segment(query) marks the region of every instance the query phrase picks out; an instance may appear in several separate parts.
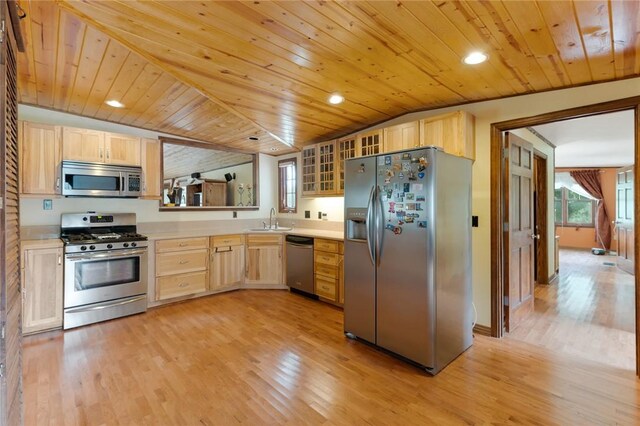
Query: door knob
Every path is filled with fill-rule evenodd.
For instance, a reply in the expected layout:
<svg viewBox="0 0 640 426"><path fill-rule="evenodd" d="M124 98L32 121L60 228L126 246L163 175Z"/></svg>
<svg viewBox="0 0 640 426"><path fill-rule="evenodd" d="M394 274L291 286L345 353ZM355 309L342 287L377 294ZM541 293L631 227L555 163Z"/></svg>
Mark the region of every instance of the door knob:
<svg viewBox="0 0 640 426"><path fill-rule="evenodd" d="M533 239L538 239L538 240L540 239L540 235L538 234L532 234L529 236Z"/></svg>

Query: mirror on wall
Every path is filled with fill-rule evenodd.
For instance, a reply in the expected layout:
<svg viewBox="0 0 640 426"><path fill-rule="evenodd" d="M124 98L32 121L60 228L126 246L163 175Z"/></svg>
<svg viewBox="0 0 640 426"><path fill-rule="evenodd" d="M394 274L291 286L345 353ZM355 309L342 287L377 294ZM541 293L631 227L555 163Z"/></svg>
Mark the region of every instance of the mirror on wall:
<svg viewBox="0 0 640 426"><path fill-rule="evenodd" d="M228 150L215 145L166 138L162 138L162 167L163 193L162 208L175 209L219 210L257 209L258 201L256 180L257 170L257 155Z"/></svg>

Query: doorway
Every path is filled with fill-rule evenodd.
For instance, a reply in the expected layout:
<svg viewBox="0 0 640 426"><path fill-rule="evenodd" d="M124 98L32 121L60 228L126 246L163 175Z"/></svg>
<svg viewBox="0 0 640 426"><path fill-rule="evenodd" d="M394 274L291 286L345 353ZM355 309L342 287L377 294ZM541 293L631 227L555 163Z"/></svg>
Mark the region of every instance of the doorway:
<svg viewBox="0 0 640 426"><path fill-rule="evenodd" d="M555 145L551 157L549 202L551 230L550 237L558 236L559 256L559 270L554 282L547 284L543 277L555 275L555 267L542 271L537 270L533 301L534 309L515 326L507 324L507 338L550 349L554 352L589 360L615 368L629 371L635 369L634 295L633 276L616 267L616 249L620 246L628 248L633 230L625 232L625 225L632 220L631 175L626 173L634 167L619 168L623 164L628 165L633 157L633 111L623 111L604 115L566 120L532 127L528 136L535 146L547 147L538 138L544 138ZM540 206L535 185L539 180L534 157L534 219ZM620 238L612 238L612 221L618 217L620 224ZM540 233L536 230L532 235L534 246ZM623 259L630 258L627 249Z"/></svg>
<svg viewBox="0 0 640 426"><path fill-rule="evenodd" d="M503 303L505 292L509 290L508 286L511 276L510 264L511 250L504 233L509 233L509 207L508 200L512 190L509 179L504 179L507 163L504 159L505 147L502 133L516 129L560 121L572 118L594 116L625 110L634 110L634 158L637 165L639 155L638 116L640 97L626 99L551 113L493 124L491 135L491 203L492 263L491 267L492 279L492 335L496 337L502 337L508 326L508 307ZM636 355L640 346L638 340L638 249L633 254L635 260L634 265L633 291L635 326L635 343ZM633 193L634 199L638 199L638 175L634 172L633 177L634 184ZM634 240L638 242L638 231L637 227L633 230ZM636 372L640 371L637 354L635 360ZM638 202L634 207L634 214L638 215Z"/></svg>

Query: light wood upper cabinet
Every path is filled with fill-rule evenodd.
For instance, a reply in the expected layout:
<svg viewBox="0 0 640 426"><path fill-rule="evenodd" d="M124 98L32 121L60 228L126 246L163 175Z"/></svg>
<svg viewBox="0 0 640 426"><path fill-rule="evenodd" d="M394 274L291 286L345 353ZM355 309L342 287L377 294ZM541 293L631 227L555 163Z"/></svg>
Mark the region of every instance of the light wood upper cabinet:
<svg viewBox="0 0 640 426"><path fill-rule="evenodd" d="M336 152L336 141L329 141L304 147L302 151L302 196L331 195L335 195L338 193L337 184L337 174L338 162Z"/></svg>
<svg viewBox="0 0 640 426"><path fill-rule="evenodd" d="M357 139L355 136L341 138L336 142L336 146L338 159L336 167L337 175L337 190L338 194L344 194L345 160L356 157L357 151L356 145Z"/></svg>
<svg viewBox="0 0 640 426"><path fill-rule="evenodd" d="M282 245L283 239L282 235L249 234L247 237L246 260L245 284L257 284L261 285L266 284L282 285L283 279L283 247Z"/></svg>
<svg viewBox="0 0 640 426"><path fill-rule="evenodd" d="M392 126L384 129L384 151L389 152L407 149L416 148L420 147L420 142L419 133L420 125L419 121L415 121Z"/></svg>
<svg viewBox="0 0 640 426"><path fill-rule="evenodd" d="M374 155L382 153L383 149L383 129L376 130L357 134L358 156L363 156Z"/></svg>
<svg viewBox="0 0 640 426"><path fill-rule="evenodd" d="M443 148L445 152L458 156L464 157L475 160L475 117L467 112L459 111L420 120L420 138L422 146L437 146Z"/></svg>
<svg viewBox="0 0 640 426"><path fill-rule="evenodd" d="M55 195L61 192L60 170L61 154L61 146L60 142L61 132L61 127L51 125L27 122L20 122L19 127L20 181L20 194L42 194Z"/></svg>
<svg viewBox="0 0 640 426"><path fill-rule="evenodd" d="M113 133L105 133L105 162L107 163L119 165L129 165L140 166L141 162L140 159L141 153L140 138L131 136Z"/></svg>
<svg viewBox="0 0 640 426"><path fill-rule="evenodd" d="M120 165L132 165L139 166L141 157L140 138L124 135L93 130L68 127L64 127L62 136L63 158L65 160L106 163Z"/></svg>
<svg viewBox="0 0 640 426"><path fill-rule="evenodd" d="M141 164L143 171L143 180L141 196L145 198L157 199L161 199L161 170L160 172L161 163L160 159L161 153L161 148L160 141L156 139L151 139L143 138L141 141Z"/></svg>
<svg viewBox="0 0 640 426"><path fill-rule="evenodd" d="M336 194L336 186L335 182L336 176L336 169L335 165L336 161L335 148L335 141L331 141L329 142L319 143L317 146L317 186L316 184L317 193L321 195Z"/></svg>
<svg viewBox="0 0 640 426"><path fill-rule="evenodd" d="M316 194L317 177L317 165L316 161L317 145L312 145L303 148L301 154L301 172L302 194L303 196Z"/></svg>
<svg viewBox="0 0 640 426"><path fill-rule="evenodd" d="M104 144L105 136L104 132L86 129L67 127L63 127L62 144L62 154L64 160L95 162L105 162L105 155Z"/></svg>
<svg viewBox="0 0 640 426"><path fill-rule="evenodd" d="M22 317L24 334L62 327L63 319L63 250L60 242L60 247L40 248L26 248L23 244L22 257L22 296L23 312Z"/></svg>

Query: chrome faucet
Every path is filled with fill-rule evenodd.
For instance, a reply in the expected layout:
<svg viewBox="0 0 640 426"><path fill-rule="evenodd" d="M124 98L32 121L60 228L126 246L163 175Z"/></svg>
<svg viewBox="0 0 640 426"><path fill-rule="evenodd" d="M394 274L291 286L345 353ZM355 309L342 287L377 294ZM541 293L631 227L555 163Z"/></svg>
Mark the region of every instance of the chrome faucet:
<svg viewBox="0 0 640 426"><path fill-rule="evenodd" d="M273 206L270 211L269 225L269 229L272 229L272 222L273 218L276 214L275 209ZM276 229L277 227L277 220L276 222Z"/></svg>

